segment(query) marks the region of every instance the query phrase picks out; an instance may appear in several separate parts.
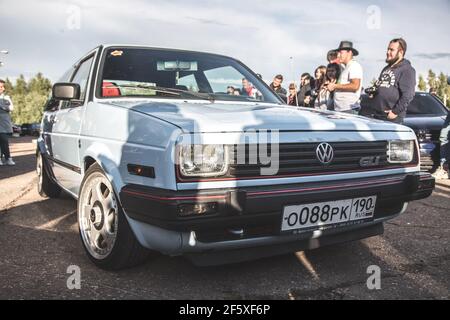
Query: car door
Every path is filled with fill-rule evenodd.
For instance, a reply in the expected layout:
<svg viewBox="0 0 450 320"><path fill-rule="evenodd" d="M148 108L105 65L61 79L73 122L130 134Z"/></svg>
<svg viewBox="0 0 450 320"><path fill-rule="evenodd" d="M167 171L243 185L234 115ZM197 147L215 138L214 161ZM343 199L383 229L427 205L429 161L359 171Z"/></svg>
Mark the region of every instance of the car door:
<svg viewBox="0 0 450 320"><path fill-rule="evenodd" d="M59 184L76 196L82 179L81 172L81 167L79 153L79 138L84 109L87 104L90 79L90 75L92 71L96 53L96 51L82 60L78 63L72 76L70 82L80 84L80 99L76 101L62 102L59 109L53 119L51 143L54 163L53 172Z"/></svg>
<svg viewBox="0 0 450 320"><path fill-rule="evenodd" d="M44 156L49 160L48 165L48 169L51 170L50 174L54 177L54 161L53 163L54 156L52 148L52 137L54 121L56 117L58 111L62 102L51 97L47 101L44 108L44 112L42 120L42 128L43 152ZM61 78L59 78L57 82L69 82L74 72L74 65L70 69L65 72Z"/></svg>

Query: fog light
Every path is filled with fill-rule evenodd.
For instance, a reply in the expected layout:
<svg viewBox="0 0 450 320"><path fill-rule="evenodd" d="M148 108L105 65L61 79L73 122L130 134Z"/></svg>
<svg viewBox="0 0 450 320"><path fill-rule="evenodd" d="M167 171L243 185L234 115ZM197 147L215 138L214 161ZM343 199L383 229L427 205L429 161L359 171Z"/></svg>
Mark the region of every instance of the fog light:
<svg viewBox="0 0 450 320"><path fill-rule="evenodd" d="M182 204L178 205L178 214L181 216L185 216L200 215L216 213L217 211L218 206L216 202L212 203L206 203L186 204Z"/></svg>
<svg viewBox="0 0 450 320"><path fill-rule="evenodd" d="M133 164L128 164L127 167L129 173L133 175L142 176L144 177L155 178L155 171L153 167L139 165Z"/></svg>

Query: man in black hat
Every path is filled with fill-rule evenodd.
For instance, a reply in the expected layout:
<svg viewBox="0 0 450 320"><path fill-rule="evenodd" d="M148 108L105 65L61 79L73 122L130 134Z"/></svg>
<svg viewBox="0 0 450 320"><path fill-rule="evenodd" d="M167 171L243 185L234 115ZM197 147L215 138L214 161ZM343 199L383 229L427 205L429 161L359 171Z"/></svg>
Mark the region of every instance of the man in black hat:
<svg viewBox="0 0 450 320"><path fill-rule="evenodd" d="M401 38L397 38L390 41L387 49L386 58L387 67L384 67L374 86L365 90L369 94L369 98L361 114L397 123L402 123L406 115L407 108L415 95L416 77L416 73L410 62L404 58L407 47L406 41Z"/></svg>
<svg viewBox="0 0 450 320"><path fill-rule="evenodd" d="M345 67L342 72L337 83L331 83L327 85L328 91L333 92L334 90L334 103L335 111L344 112L355 114L359 112L360 107L359 103L363 79L363 70L361 65L353 58L360 53L353 47L353 43L349 41L341 41L339 48L336 49L340 63Z"/></svg>

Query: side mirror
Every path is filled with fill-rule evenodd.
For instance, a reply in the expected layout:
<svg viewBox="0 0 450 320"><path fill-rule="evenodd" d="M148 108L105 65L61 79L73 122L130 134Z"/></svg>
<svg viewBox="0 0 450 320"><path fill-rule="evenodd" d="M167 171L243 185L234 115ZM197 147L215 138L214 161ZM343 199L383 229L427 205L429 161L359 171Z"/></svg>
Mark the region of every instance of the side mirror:
<svg viewBox="0 0 450 320"><path fill-rule="evenodd" d="M79 84L75 83L56 83L53 85L52 92L52 98L56 99L57 100L63 100L67 101L74 100L79 100L80 98L80 88Z"/></svg>
<svg viewBox="0 0 450 320"><path fill-rule="evenodd" d="M447 84L450 85L450 77L448 77L447 80Z"/></svg>

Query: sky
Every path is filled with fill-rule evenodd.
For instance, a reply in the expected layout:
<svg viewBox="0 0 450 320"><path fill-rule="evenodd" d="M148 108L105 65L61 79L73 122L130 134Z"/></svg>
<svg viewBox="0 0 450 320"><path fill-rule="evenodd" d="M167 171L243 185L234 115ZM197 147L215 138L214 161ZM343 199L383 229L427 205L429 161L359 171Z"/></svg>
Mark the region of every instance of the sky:
<svg viewBox="0 0 450 320"><path fill-rule="evenodd" d="M320 1L287 0L269 1L237 1L189 0L178 1L142 0L130 0L126 1L106 0L91 1L85 0L0 0L0 50L8 50L9 54L0 54L0 59L4 64L0 69L0 78L16 79L22 73L27 79L40 72L55 82L74 62L91 49L103 43L133 44L211 52L230 56L239 59L270 82L275 74L282 73L285 78L285 87L294 79L297 83L302 72L313 73L316 67L326 63L326 54L329 49L337 48L341 40L351 40L360 53L357 59L363 66L365 86L378 75L385 64L385 52L390 39L402 36L409 43L406 55L418 73L426 75L429 69L450 75L450 0L404 1L370 0L354 1L342 0Z"/></svg>

